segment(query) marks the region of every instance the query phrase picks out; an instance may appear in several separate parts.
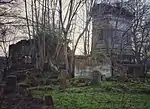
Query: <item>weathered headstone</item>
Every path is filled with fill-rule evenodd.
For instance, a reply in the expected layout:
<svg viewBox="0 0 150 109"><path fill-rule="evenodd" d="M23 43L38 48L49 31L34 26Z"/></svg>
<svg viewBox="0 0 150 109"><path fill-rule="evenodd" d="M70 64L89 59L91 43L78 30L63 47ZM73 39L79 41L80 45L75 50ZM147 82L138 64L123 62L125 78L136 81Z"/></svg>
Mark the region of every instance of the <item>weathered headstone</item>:
<svg viewBox="0 0 150 109"><path fill-rule="evenodd" d="M25 96L29 95L28 94L27 87L28 89L30 85L25 83L19 83L19 93Z"/></svg>
<svg viewBox="0 0 150 109"><path fill-rule="evenodd" d="M34 86L38 86L38 81L36 77L30 72L26 72L26 77L25 82L30 85L34 87Z"/></svg>
<svg viewBox="0 0 150 109"><path fill-rule="evenodd" d="M92 84L99 84L101 81L101 75L99 71L94 71L92 72L93 76Z"/></svg>
<svg viewBox="0 0 150 109"><path fill-rule="evenodd" d="M60 78L60 88L62 89L66 89L67 87L67 71L64 70L62 71L61 72L59 80Z"/></svg>
<svg viewBox="0 0 150 109"><path fill-rule="evenodd" d="M4 89L6 85L7 84L2 83L1 85L0 83L0 97L1 97L4 91ZM0 109L1 109L1 108L0 107Z"/></svg>
<svg viewBox="0 0 150 109"><path fill-rule="evenodd" d="M47 95L46 97L45 95L44 102L44 103L47 108L48 109L54 109L54 104L53 99L51 95Z"/></svg>
<svg viewBox="0 0 150 109"><path fill-rule="evenodd" d="M4 92L7 93L12 93L16 91L17 87L16 88L17 84L17 77L14 75L8 75L7 77L6 86Z"/></svg>
<svg viewBox="0 0 150 109"><path fill-rule="evenodd" d="M101 80L104 81L106 80L106 76L105 75L101 75Z"/></svg>
<svg viewBox="0 0 150 109"><path fill-rule="evenodd" d="M3 72L0 68L0 83L3 79Z"/></svg>
<svg viewBox="0 0 150 109"><path fill-rule="evenodd" d="M67 80L64 78L60 78L60 88L62 89L66 89L67 87Z"/></svg>

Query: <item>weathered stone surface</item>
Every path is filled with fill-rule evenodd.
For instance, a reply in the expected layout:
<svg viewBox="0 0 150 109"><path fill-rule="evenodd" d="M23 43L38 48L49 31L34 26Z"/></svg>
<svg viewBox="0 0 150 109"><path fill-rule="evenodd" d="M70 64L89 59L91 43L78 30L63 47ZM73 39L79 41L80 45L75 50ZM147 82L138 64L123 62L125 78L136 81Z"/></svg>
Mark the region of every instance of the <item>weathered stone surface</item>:
<svg viewBox="0 0 150 109"><path fill-rule="evenodd" d="M12 93L16 91L17 85L17 77L14 75L11 75L7 76L6 86L4 92L7 93Z"/></svg>
<svg viewBox="0 0 150 109"><path fill-rule="evenodd" d="M83 87L88 85L85 83L80 83L76 85L79 87Z"/></svg>
<svg viewBox="0 0 150 109"><path fill-rule="evenodd" d="M3 79L3 73L0 69L0 83Z"/></svg>
<svg viewBox="0 0 150 109"><path fill-rule="evenodd" d="M30 86L29 84L23 83L19 83L19 90L18 90L21 95L27 96L28 94L27 88L31 87Z"/></svg>
<svg viewBox="0 0 150 109"><path fill-rule="evenodd" d="M63 79L60 79L60 88L62 89L66 89L67 87L67 80L65 78L61 78Z"/></svg>
<svg viewBox="0 0 150 109"><path fill-rule="evenodd" d="M104 75L101 76L102 81L105 81L106 80L106 76Z"/></svg>
<svg viewBox="0 0 150 109"><path fill-rule="evenodd" d="M92 84L99 84L102 80L101 76L102 76L100 72L96 71L91 72L93 73L93 77Z"/></svg>
<svg viewBox="0 0 150 109"><path fill-rule="evenodd" d="M91 84L91 79L83 78L74 78L69 80L69 84L73 86L87 86Z"/></svg>
<svg viewBox="0 0 150 109"><path fill-rule="evenodd" d="M49 96L45 96L44 100L44 104L47 106L49 106L49 109L54 109L54 104L53 99L51 95L47 95Z"/></svg>

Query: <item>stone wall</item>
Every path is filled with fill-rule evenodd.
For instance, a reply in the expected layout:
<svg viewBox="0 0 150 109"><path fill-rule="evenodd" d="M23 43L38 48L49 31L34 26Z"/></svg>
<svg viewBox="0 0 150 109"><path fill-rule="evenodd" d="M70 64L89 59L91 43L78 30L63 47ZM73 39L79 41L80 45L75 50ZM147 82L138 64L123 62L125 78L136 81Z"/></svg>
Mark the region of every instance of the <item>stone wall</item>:
<svg viewBox="0 0 150 109"><path fill-rule="evenodd" d="M85 57L81 59L77 59L76 61L75 68L75 77L81 77L88 78L92 79L93 78L92 74L93 75L92 73L95 71L98 71L101 75L105 75L106 77L110 77L111 75L111 63L109 59L105 59L105 61L101 62L96 62L96 60L94 61L95 60L91 58L93 57ZM88 63L87 61L88 59ZM88 64L89 63L91 64Z"/></svg>
<svg viewBox="0 0 150 109"><path fill-rule="evenodd" d="M9 48L9 56L11 59L12 64L15 63L21 63L19 62L24 63L25 61L25 57L29 56L32 57L33 60L33 57L36 57L34 56L32 51L34 50L32 48L34 47L30 44L33 43L33 40L22 40L20 41L15 44L10 45Z"/></svg>

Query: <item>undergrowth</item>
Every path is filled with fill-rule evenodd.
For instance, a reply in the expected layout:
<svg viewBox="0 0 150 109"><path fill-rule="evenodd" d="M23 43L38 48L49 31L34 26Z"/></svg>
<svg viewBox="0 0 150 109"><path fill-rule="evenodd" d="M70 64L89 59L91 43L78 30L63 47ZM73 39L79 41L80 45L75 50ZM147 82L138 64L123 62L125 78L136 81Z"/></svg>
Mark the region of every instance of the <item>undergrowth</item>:
<svg viewBox="0 0 150 109"><path fill-rule="evenodd" d="M57 109L150 109L150 94L144 93L145 92L141 93L139 92L145 91L149 91L150 87L149 88L150 85L146 83L130 83L104 82L99 85L80 87L72 87L68 88L65 90L59 90L59 88L53 88L53 90L45 89L41 90L36 89L32 90L32 92L35 97L39 97L41 98L45 96L46 95L52 95L53 97L56 108Z"/></svg>

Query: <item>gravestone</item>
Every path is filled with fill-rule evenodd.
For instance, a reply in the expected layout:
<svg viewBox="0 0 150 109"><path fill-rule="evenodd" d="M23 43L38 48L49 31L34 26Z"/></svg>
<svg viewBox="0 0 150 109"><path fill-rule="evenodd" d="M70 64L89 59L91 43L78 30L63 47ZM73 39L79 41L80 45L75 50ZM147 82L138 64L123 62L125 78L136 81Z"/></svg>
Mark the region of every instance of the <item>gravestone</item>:
<svg viewBox="0 0 150 109"><path fill-rule="evenodd" d="M30 85L25 83L19 83L19 93L25 96L29 95L28 94L27 87L28 89Z"/></svg>
<svg viewBox="0 0 150 109"><path fill-rule="evenodd" d="M0 84L3 79L3 72L0 68Z"/></svg>
<svg viewBox="0 0 150 109"><path fill-rule="evenodd" d="M11 93L16 92L17 86L16 88L17 84L17 76L13 75L8 75L7 77L6 86L4 90L4 93Z"/></svg>
<svg viewBox="0 0 150 109"><path fill-rule="evenodd" d="M105 75L101 75L101 79L102 81L106 81L106 76Z"/></svg>
<svg viewBox="0 0 150 109"><path fill-rule="evenodd" d="M101 83L102 79L101 76L102 76L100 72L98 71L94 71L92 72L93 76L92 84L97 84Z"/></svg>
<svg viewBox="0 0 150 109"><path fill-rule="evenodd" d="M44 101L44 105L46 105L42 108L45 109L54 109L54 104L53 99L51 95L46 95L48 96L45 96Z"/></svg>
<svg viewBox="0 0 150 109"><path fill-rule="evenodd" d="M66 70L62 70L59 78L60 80L60 88L62 89L66 89L68 85L67 84L67 80L68 74Z"/></svg>

